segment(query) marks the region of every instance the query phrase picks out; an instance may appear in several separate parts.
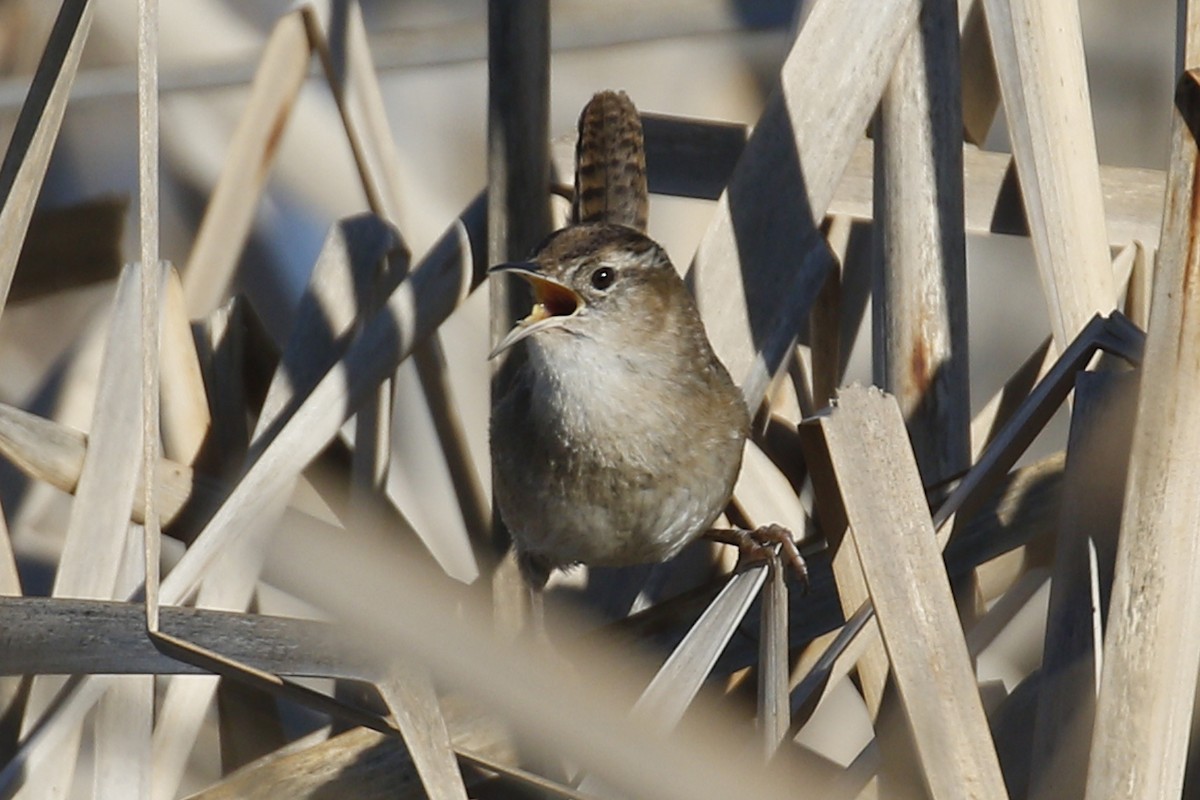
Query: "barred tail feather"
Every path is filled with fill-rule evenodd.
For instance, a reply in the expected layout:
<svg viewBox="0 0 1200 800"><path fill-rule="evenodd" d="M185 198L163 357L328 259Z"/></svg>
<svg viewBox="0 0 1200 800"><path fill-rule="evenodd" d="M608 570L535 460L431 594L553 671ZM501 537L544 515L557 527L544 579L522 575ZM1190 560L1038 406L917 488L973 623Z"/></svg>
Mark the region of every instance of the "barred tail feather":
<svg viewBox="0 0 1200 800"><path fill-rule="evenodd" d="M636 107L624 92L605 91L596 94L583 109L579 121L579 136L577 141L575 190L572 217L574 223L614 223L628 226L642 232L646 231L648 215L648 194L642 125Z"/></svg>

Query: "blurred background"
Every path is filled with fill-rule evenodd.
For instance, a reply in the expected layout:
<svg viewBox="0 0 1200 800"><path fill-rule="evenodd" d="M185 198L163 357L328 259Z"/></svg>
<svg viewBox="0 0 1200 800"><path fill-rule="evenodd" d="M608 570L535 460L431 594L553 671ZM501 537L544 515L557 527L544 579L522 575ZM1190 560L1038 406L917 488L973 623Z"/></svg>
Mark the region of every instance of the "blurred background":
<svg viewBox="0 0 1200 800"><path fill-rule="evenodd" d="M578 111L597 89L625 89L642 111L754 124L765 102L806 4L784 0L664 0L660 3L552 1L551 136L572 142ZM487 5L479 0L362 1L364 17L401 169L399 228L417 261L486 183ZM273 25L293 4L278 0L250 4L216 0L176 0L161 3L161 255L179 267L187 263L203 212L249 97L248 88ZM282 342L330 225L369 206L330 90L316 62L279 136L277 155L239 268L238 281L271 339ZM137 259L136 0L105 0L95 5L95 19L38 207L51 210L104 199L127 202L120 238L120 262ZM1144 0L1080 0L1097 143L1102 164L1160 169L1166 165L1173 77L1175 3ZM24 300L15 295L0 318L0 401L87 430L94 390L61 391L95 382L102 342L101 323L112 299L115 279ZM1029 240L995 234L968 237L972 403L978 409L1050 331ZM463 519L421 394L406 366L396 387L395 450L401 454L389 476L389 493L413 529L446 529L445 540L465 539ZM441 329L450 383L481 485L487 487L488 337L486 292L476 292ZM61 542L66 505L47 488L41 501L5 467L0 476L0 497L10 520L26 594L47 594ZM0 0L0 143L7 144L58 7L43 0ZM664 244L680 268L687 266L713 212L711 202L654 196L649 233ZM853 353L847 381L871 382L869 312ZM436 554L448 572L466 582L476 578L474 562L447 552ZM1032 458L1065 446L1065 426L1060 423L1026 456ZM984 146L1001 152L1009 147L1001 110Z"/></svg>
<svg viewBox="0 0 1200 800"><path fill-rule="evenodd" d="M758 116L806 6L789 0L673 0L652 4L566 0L552 2L551 136L573 141L576 116L595 90L624 88L642 110L752 124ZM368 2L361 4L401 169L399 227L417 260L486 182L487 10L484 2ZM190 0L161 4L161 213L163 257L182 269L249 94L248 89L273 24L291 5L283 0L247 4L214 0ZM238 281L273 340L282 341L328 228L339 218L366 210L366 200L331 92L316 63L278 139L278 152L239 267ZM100 2L38 206L47 210L105 198L126 201L137 210L135 0ZM1162 169L1166 160L1172 77L1174 4L1148 0L1082 0L1081 9L1099 153L1103 164ZM60 392L65 381L91 381L100 359L79 357L80 333L108 308L115 281L107 281L25 302L13 302L0 319L0 400L87 430L91 391ZM1029 241L1021 236L968 236L972 403L977 409L1050 331ZM415 529L446 525L464 539L465 530L419 389L402 375L396 391L396 448L418 460L419 470L393 469L388 490ZM477 291L442 330L451 386L483 487L488 483L486 428L488 397L486 293ZM34 0L2 0L0 9L0 141L7 143L58 5ZM654 196L649 227L682 269L689 261L713 211L711 202ZM15 545L54 564L56 525L39 524L37 535L16 525ZM868 323L860 330L847 381L871 381ZM120 260L136 260L137 214L124 214ZM1066 427L1059 420L1030 453L1033 458L1063 447ZM1007 150L1002 109L985 143L988 149ZM459 578L471 580L475 569L468 563L447 567ZM6 508L13 508L11 490L2 483Z"/></svg>
<svg viewBox="0 0 1200 800"><path fill-rule="evenodd" d="M624 88L644 111L754 124L772 85L805 4L779 0L673 0L656 4L552 2L551 136L571 142L578 112L594 90ZM418 259L486 182L486 4L479 2L366 2L361 5L402 171L399 228ZM248 98L248 88L272 25L291 5L283 0L250 4L205 0L161 4L161 253L180 268L187 262L201 216ZM239 268L239 284L273 339L281 342L330 224L368 208L331 92L315 64L278 139L278 153ZM124 199L136 210L135 1L100 2L38 207L52 210L99 199ZM1083 0L1081 7L1099 154L1104 164L1162 169L1166 159L1172 78L1174 6L1168 2ZM973 405L981 405L1049 331L1029 242L1021 237L968 237ZM12 304L0 320L0 400L85 429L91 417L86 391L71 393L73 407L57 403L67 352L90 321L108 307L114 283L109 281ZM453 391L481 478L486 478L487 353L486 294L478 291L442 330ZM56 4L26 0L0 2L0 141L7 143L56 12ZM461 523L446 474L435 457L413 475L392 475L391 490L414 526ZM680 268L688 263L711 215L711 202L655 196L651 207L651 234L664 243ZM414 454L438 453L427 412L401 381L397 394L397 447ZM847 379L870 382L869 336L863 326ZM126 213L120 239L122 260L136 259L136 214ZM988 149L1007 150L1002 110L985 142ZM1062 447L1065 426L1057 425L1031 457ZM86 380L99 359L71 359L72 380ZM404 495L425 499L420 505L404 502Z"/></svg>
<svg viewBox="0 0 1200 800"><path fill-rule="evenodd" d="M577 114L594 90L624 88L642 110L753 124L769 92L805 5L787 0L672 0L656 3L552 1L551 136L571 141ZM367 2L361 4L402 172L399 228L418 259L486 181L486 3L463 1ZM181 269L186 262L204 209L248 96L248 88L272 25L292 4L279 0L248 4L215 0L188 0L161 4L161 253ZM368 208L331 92L315 64L278 141L278 154L239 269L239 283L273 339L282 340L326 232L335 220ZM1174 3L1145 0L1082 0L1081 9L1099 153L1103 164L1162 169L1166 159L1172 78ZM107 0L99 5L38 207L51 209L103 198L127 199L136 210L135 1ZM973 405L978 408L1049 331L1028 239L993 235L968 238ZM56 404L66 352L92 317L107 308L114 283L109 281L10 306L0 320L0 400L87 429L90 408ZM487 337L485 292L477 292L442 330L452 387L481 479L486 478ZM0 12L0 141L7 143L58 6L38 0L2 0ZM392 476L392 494L414 525L461 524L446 474L435 459L417 474ZM681 268L688 263L711 215L710 202L655 196L650 227ZM426 411L401 382L395 401L405 423L397 432L397 446L413 454L438 452ZM847 379L870 381L869 335L859 335ZM136 259L136 214L125 214L120 259ZM1001 110L985 144L990 149L1008 149ZM1065 431L1059 423L1030 455L1061 448ZM98 361L72 362L76 380L85 380ZM403 494L447 501L406 504Z"/></svg>
<svg viewBox="0 0 1200 800"><path fill-rule="evenodd" d="M644 111L754 123L805 5L791 0L675 0L653 3L552 1L551 132L571 138L577 113L596 89L624 88ZM486 3L464 0L365 1L363 10L402 168L401 231L418 258L486 181ZM161 4L162 172L162 254L178 266L185 262L204 206L248 95L247 88L272 24L292 4L279 0L247 4L217 0L189 0ZM279 152L242 266L243 281L265 323L281 336L328 227L341 216L366 209L364 197L330 92L315 68L279 141ZM1173 48L1174 4L1149 0L1082 0L1081 7L1099 153L1104 164L1162 168L1166 158ZM134 62L136 3L132 0L101 2L39 205L52 209L110 194L136 200L136 118ZM1049 329L1038 310L1036 273L1025 240L994 236L970 241L973 394L979 403ZM0 400L21 405L39 385L39 369L78 333L74 328L110 290L98 285L63 298L53 326L34 335L22 325L44 314L14 306L0 324ZM0 142L7 142L58 5L37 0L0 1ZM688 262L712 210L708 202L655 197L651 229L681 265ZM464 400L483 402L481 295L467 305L445 335ZM125 259L134 258L137 229L128 216L123 237ZM990 149L1007 148L1001 113L987 142ZM988 334L1016 313L1030 314L1028 326L1003 325L1003 337ZM864 351L854 362L852 377L870 378ZM479 419L465 408L477 436Z"/></svg>

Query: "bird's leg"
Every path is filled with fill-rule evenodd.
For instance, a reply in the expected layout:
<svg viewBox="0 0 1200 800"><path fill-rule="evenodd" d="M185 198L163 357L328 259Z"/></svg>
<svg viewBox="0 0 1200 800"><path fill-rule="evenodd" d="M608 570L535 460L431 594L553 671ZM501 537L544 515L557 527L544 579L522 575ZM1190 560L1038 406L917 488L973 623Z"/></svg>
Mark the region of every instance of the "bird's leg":
<svg viewBox="0 0 1200 800"><path fill-rule="evenodd" d="M806 563L797 546L791 532L786 528L777 524L769 524L750 530L742 528L711 529L703 535L713 541L738 547L740 553L739 560L748 563L752 563L765 560L770 557L769 548L773 545L780 545L783 556L793 568L806 590L808 586L808 571Z"/></svg>
<svg viewBox="0 0 1200 800"><path fill-rule="evenodd" d="M544 641L546 637L544 610L544 591L549 579L551 570L545 562L538 558L527 553L519 553L518 558L518 563L523 580L529 591L530 629L534 635Z"/></svg>

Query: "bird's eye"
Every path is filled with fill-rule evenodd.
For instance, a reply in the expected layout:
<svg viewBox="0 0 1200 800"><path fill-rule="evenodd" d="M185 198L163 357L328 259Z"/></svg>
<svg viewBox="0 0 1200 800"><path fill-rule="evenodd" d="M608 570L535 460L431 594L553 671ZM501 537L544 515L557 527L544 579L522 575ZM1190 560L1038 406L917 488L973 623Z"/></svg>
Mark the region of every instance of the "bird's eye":
<svg viewBox="0 0 1200 800"><path fill-rule="evenodd" d="M615 270L609 267L600 267L593 272L591 276L591 283L594 288L598 290L604 290L611 286L615 279L616 274Z"/></svg>

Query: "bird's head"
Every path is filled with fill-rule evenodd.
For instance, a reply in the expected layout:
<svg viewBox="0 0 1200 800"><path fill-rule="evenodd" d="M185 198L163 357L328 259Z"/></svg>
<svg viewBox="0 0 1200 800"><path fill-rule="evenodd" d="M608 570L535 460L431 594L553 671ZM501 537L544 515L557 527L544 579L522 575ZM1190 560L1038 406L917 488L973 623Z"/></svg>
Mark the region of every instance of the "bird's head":
<svg viewBox="0 0 1200 800"><path fill-rule="evenodd" d="M519 276L530 284L534 297L533 310L506 335L488 357L493 358L529 336L578 335L607 342L615 346L634 346L642 339L663 332L670 334L682 305L694 315L692 300L664 250L655 242L632 228L610 224L587 224L568 227L549 236L530 261L501 264L491 268L488 274L507 273Z"/></svg>

